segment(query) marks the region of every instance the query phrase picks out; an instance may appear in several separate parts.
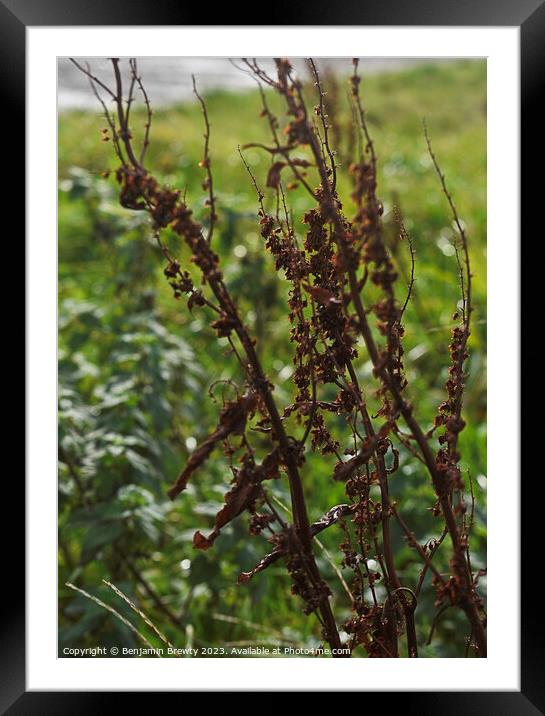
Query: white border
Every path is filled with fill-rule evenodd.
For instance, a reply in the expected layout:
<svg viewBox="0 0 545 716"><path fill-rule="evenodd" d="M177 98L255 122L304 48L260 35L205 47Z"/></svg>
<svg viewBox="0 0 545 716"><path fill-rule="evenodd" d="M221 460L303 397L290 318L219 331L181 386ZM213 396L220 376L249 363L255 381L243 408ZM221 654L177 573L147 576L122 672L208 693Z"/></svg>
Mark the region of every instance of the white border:
<svg viewBox="0 0 545 716"><path fill-rule="evenodd" d="M518 322L519 170L519 28L304 28L300 27L258 28L129 28L105 27L101 28L27 28L27 108L28 373L27 554L27 689L32 690L237 690L271 689L271 684L279 684L281 689L458 690L519 690L519 595L516 589L519 561L518 531L512 531L519 514L517 342L512 340ZM56 266L56 56L164 56L182 54L188 56L390 56L486 56L488 60L488 435L488 535L488 613L489 655L487 659L360 660L300 659L223 659L217 664L204 664L201 659L85 659L57 659L56 608ZM503 327L509 326L509 337L504 337Z"/></svg>

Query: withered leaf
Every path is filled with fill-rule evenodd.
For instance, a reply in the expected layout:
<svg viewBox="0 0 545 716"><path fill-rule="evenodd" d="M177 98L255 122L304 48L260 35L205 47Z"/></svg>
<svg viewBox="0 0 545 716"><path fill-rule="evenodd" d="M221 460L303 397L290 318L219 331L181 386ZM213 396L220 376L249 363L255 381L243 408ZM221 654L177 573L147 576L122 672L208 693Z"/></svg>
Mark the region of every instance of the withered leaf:
<svg viewBox="0 0 545 716"><path fill-rule="evenodd" d="M273 163L269 170L267 177L266 186L273 188L278 188L279 184L280 184L281 172L284 167L288 166L288 162L278 161ZM310 162L304 159L296 159L291 160L291 165L305 168L310 166Z"/></svg>
<svg viewBox="0 0 545 716"><path fill-rule="evenodd" d="M256 406L256 395L252 392L248 392L237 399L226 403L221 412L218 426L212 434L201 443L191 455L186 466L179 476L175 483L168 491L168 496L173 499L186 488L189 479L195 470L203 464L210 454L217 443L222 441L232 434L240 435L244 433L247 418Z"/></svg>
<svg viewBox="0 0 545 716"><path fill-rule="evenodd" d="M335 506L329 510L317 521L312 524L310 528L312 536L315 536L335 523L344 516L348 515L352 509L350 505L344 504Z"/></svg>
<svg viewBox="0 0 545 716"><path fill-rule="evenodd" d="M350 513L352 509L350 505L342 504L334 507L329 510L317 521L310 525L310 532L313 537L337 522L342 517ZM265 570L268 566L287 554L285 546L286 542L278 546L271 552L264 556L258 564L254 568L247 572L242 572L236 581L240 584L248 582L253 576Z"/></svg>
<svg viewBox="0 0 545 716"><path fill-rule="evenodd" d="M275 562L285 554L285 550L280 547L278 547L270 553L264 556L260 562L251 570L247 572L242 572L236 581L240 584L248 582L254 575L264 570L271 564Z"/></svg>
<svg viewBox="0 0 545 716"><path fill-rule="evenodd" d="M280 181L280 176L281 170L286 166L286 162L279 161L273 163L270 168L267 177L266 186L273 188L278 188Z"/></svg>
<svg viewBox="0 0 545 716"><path fill-rule="evenodd" d="M333 475L333 479L337 481L344 481L348 480L354 471L360 466L368 462L372 455L376 445L372 444L363 448L352 458L345 462L338 462L335 466Z"/></svg>
<svg viewBox="0 0 545 716"><path fill-rule="evenodd" d="M262 479L276 479L280 476L279 469L280 456L277 448L276 448L264 458L259 468L262 473Z"/></svg>
<svg viewBox="0 0 545 716"><path fill-rule="evenodd" d="M342 303L342 299L335 296L330 290L317 286L312 286L308 284L303 284L305 289L317 302L326 307Z"/></svg>
<svg viewBox="0 0 545 716"><path fill-rule="evenodd" d="M260 484L260 474L256 469L252 456L246 455L242 469L237 470L233 487L225 496L225 503L223 507L216 515L214 528L211 534L206 538L199 531L194 535L193 546L198 549L209 549L219 535L222 528L254 503L261 491Z"/></svg>
<svg viewBox="0 0 545 716"><path fill-rule="evenodd" d="M255 501L261 494L261 481L268 479L279 477L279 457L278 452L275 448L271 453L266 456L260 465L256 465L251 455L246 454L243 459L243 465L236 473L232 488L225 496L225 503L221 510L216 514L214 529L207 538L200 532L196 532L193 539L193 546L198 549L209 549L219 535L222 528L247 509L253 509Z"/></svg>

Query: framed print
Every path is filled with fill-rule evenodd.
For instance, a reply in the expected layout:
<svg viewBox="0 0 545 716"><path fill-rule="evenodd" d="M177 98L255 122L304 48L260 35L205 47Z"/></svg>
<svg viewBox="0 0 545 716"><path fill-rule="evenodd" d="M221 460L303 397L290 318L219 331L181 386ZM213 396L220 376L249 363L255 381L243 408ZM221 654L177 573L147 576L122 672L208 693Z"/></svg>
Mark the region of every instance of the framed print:
<svg viewBox="0 0 545 716"><path fill-rule="evenodd" d="M542 713L545 709L538 643L531 549L536 529L521 471L519 358L521 229L536 213L538 188L525 174L542 142L536 106L542 88L544 7L535 0L508 7L422 3L298 8L282 23L275 8L261 24L237 24L220 9L211 26L170 5L2 2L2 50L10 139L25 125L26 166L27 412L25 535L9 541L2 647L2 707L8 713L66 713L138 692L364 691L366 699L397 698L403 708L430 713ZM22 484L11 481L10 503L23 505Z"/></svg>

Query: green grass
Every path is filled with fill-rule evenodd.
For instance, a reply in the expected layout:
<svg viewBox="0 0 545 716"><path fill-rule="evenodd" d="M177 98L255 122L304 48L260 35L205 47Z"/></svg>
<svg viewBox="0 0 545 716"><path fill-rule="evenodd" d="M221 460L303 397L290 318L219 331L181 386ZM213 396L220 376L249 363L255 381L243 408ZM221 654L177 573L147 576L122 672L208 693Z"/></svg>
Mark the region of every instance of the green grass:
<svg viewBox="0 0 545 716"><path fill-rule="evenodd" d="M279 632L299 645L317 643L317 621L302 617L280 564L241 588L236 585L236 574L256 563L268 548L262 540L247 540L243 520L228 528L210 552L196 554L191 545L193 530L210 525L230 476L223 458L211 460L192 485L173 505L164 500L165 491L188 456L187 438L202 439L214 425L217 407L205 394L210 383L217 378L240 379L235 363L215 340L203 314L175 302L161 274L161 263L142 217L118 207L113 179L104 180L101 173L116 166L111 147L99 140L104 121L98 112L68 112L59 115L59 229L60 381L67 402L61 412L61 440L96 507L86 513L68 464L61 459L60 538L60 641L69 646L132 642L133 635L90 603L62 586L69 579L106 601L112 597L100 579L110 579L130 597L139 599L158 625L178 647L190 640L191 627L199 644L266 639ZM398 202L417 250L415 296L406 313L406 364L415 411L430 424L442 398L448 363L448 338L459 293L456 262L449 249L453 222L427 153L421 120L425 116L435 151L468 232L473 270L475 310L466 409L467 427L462 434L463 464L472 470L481 518L485 499L481 475L486 475L486 64L483 60L423 65L406 71L363 78L363 97L379 160L379 193L385 205L385 230L392 235L392 205ZM223 261L226 277L254 334L268 374L278 386L275 394L280 405L291 401L291 350L282 313L287 288L263 248L257 228L255 194L238 154L238 145L269 141L266 120L260 118L259 94L250 90L240 94L212 92L206 98L212 126L211 152L220 219L214 243ZM202 179L202 117L198 105L189 102L154 113L148 166L165 181L184 190L197 215L205 219ZM437 525L421 505L434 503L431 488L411 456L401 453L401 468L392 478L392 493L420 538L436 535ZM331 481L331 462L309 454L304 476L313 520L343 499L342 487ZM174 628L150 599L141 594L121 554L137 554L137 566L159 595L181 618L182 628ZM438 628L437 655L454 655L465 625L448 614ZM264 186L269 157L253 148L244 152L260 184ZM348 616L348 602L326 558L319 556L320 565L335 588L337 607ZM416 572L399 533L394 535L404 576L411 582ZM150 491L150 504L126 507L134 497L118 491L133 484ZM475 564L484 563L485 530L483 523L474 532ZM296 218L310 205L302 188L288 194ZM363 347L357 370L366 384L372 375ZM340 533L329 530L323 541L336 556ZM433 597L424 597L424 613L429 625L433 616ZM406 275L409 267L406 247L398 245L399 261ZM341 177L340 190L350 216L348 181ZM171 247L186 261L187 253L170 237ZM277 99L271 96L271 105L284 122ZM287 502L286 487L278 486L277 494ZM142 116L137 109L132 118L136 129ZM183 559L192 560L189 570L179 569ZM342 109L340 127L348 120L348 109ZM212 617L217 611L239 622ZM337 91L344 105L345 88L342 83ZM339 149L343 158L349 150L344 141ZM261 623L258 631L244 622Z"/></svg>

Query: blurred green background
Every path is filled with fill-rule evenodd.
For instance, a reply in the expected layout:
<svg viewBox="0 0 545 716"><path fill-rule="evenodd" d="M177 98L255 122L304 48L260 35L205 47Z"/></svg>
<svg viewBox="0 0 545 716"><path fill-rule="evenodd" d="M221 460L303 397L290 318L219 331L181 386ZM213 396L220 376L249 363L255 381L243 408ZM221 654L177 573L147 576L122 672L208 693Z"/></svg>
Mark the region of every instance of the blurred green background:
<svg viewBox="0 0 545 716"><path fill-rule="evenodd" d="M64 585L69 581L115 607L157 646L161 643L138 616L100 580L107 579L124 591L177 646L319 645L320 627L315 617L305 617L290 590L289 578L280 561L245 585L236 586L237 574L255 565L270 547L264 538L248 536L245 516L228 526L209 552L196 552L190 543L195 529L208 531L232 476L219 450L195 476L187 490L171 504L165 495L195 445L214 428L223 387L207 392L213 380L242 378L223 338L218 341L201 309L189 314L184 301L176 302L162 274L162 263L145 217L118 206L115 182L100 175L116 165L111 146L99 140L104 121L98 110L60 112L58 131L59 187L59 648L141 645L135 635L109 612ZM405 360L411 398L425 427L429 427L445 392L451 317L460 298L452 219L426 150L421 121L425 116L434 147L468 233L474 277L474 319L461 444L463 473L470 471L477 503L471 558L475 569L485 566L486 427L486 64L485 60L433 63L363 78L362 93L379 160L379 194L385 205L385 229L402 272L397 294L403 299L410 265L406 245L395 243L391 208L398 203L416 248L416 286L406 314ZM237 151L237 145L270 139L257 90L239 92L213 91L206 96L212 127L211 152L220 219L214 241L227 281L258 341L257 346L281 407L293 396L291 352L284 309L287 287L259 239L255 195ZM155 111L147 165L164 181L185 190L198 218L207 221L202 183L202 114L194 101ZM420 464L402 449L400 468L391 478L391 491L405 519L422 543L440 534L440 522L431 515L434 493ZM428 577L420 600L417 625L422 656L462 656L467 625L454 609L444 613L431 646L424 645L435 611ZM344 499L342 486L331 482L333 460L308 453L303 476L312 521ZM325 77L334 140L345 169L352 149L346 78ZM318 549L318 563L334 592L334 609L339 623L349 616L349 601L327 555ZM409 585L417 583L419 564L392 523L400 577ZM244 153L262 187L271 159L254 148ZM300 237L306 228L299 222L310 201L302 189L288 193ZM342 531L332 527L322 538L335 564L340 567ZM357 367L364 385L372 383L371 366L362 347ZM339 187L350 217L349 183L343 175ZM187 262L187 251L168 236L171 250ZM288 503L286 483L274 483L276 497ZM449 554L447 540L435 559L445 569ZM143 111L136 107L131 124L138 133ZM269 99L282 124L285 118L275 97ZM315 104L311 85L306 88L309 105Z"/></svg>

